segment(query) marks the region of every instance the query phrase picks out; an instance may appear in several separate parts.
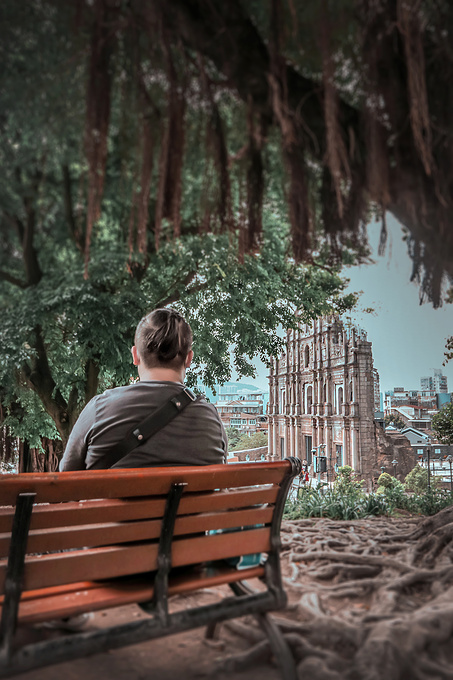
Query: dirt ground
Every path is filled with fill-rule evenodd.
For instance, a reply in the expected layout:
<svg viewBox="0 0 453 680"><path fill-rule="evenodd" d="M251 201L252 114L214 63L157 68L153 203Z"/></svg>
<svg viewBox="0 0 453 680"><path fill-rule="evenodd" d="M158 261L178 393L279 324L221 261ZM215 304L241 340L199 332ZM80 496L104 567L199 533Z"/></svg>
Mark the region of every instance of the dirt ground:
<svg viewBox="0 0 453 680"><path fill-rule="evenodd" d="M15 676L19 680L125 680L200 680L214 677L218 680L234 679L239 680L274 680L280 677L278 670L270 664L260 664L255 671L249 670L234 673L224 672L218 667L229 653L246 650L249 645L228 629L228 623L221 626L218 632L218 640L208 641L204 640L204 629L199 629L111 651ZM136 618L148 617L138 606L131 605L95 613L94 618L84 630L121 624ZM219 597L223 588L204 591L202 598L182 597L173 597L171 603L171 608L176 609L190 606L193 602L207 604ZM38 630L26 630L27 639L40 640L59 636L58 631Z"/></svg>
<svg viewBox="0 0 453 680"><path fill-rule="evenodd" d="M274 615L293 650L300 680L453 680L453 508L448 508L432 518L402 517L398 519L376 518L347 522L318 519L284 522L282 526L282 556L283 576L289 599L287 609ZM191 680L214 677L219 680L273 680L280 677L261 632L251 619L222 624L216 642L205 641L202 629L147 642L17 676L21 680L130 680ZM96 614L89 627L107 626L147 615L134 605ZM196 598L198 604L216 601L222 589L208 589ZM180 596L171 599L171 608L183 608L191 605L194 596ZM55 631L28 631L38 639L61 634Z"/></svg>

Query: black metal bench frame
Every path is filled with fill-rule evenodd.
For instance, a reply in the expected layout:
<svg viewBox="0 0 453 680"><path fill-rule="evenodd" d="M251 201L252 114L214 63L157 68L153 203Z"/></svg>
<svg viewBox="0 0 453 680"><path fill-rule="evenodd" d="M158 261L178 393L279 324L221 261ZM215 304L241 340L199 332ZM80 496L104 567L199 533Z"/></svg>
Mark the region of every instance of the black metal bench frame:
<svg viewBox="0 0 453 680"><path fill-rule="evenodd" d="M253 591L244 580L227 584L235 594L216 603L170 613L168 607L168 588L174 525L184 484L173 484L167 497L158 551L158 570L151 575L154 580L154 599L148 603L139 605L153 618L134 621L104 629L86 631L27 645L15 651L13 644L22 589L26 548L35 495L31 493L22 493L18 495L11 535L11 541L4 592L5 596L0 625L0 678L11 676L34 669L71 660L125 646L170 635L200 627L207 626L207 637L213 637L216 625L226 620L253 614L268 637L272 651L280 667L284 680L297 680L297 675L292 653L282 634L267 613L283 608L288 600L282 584L280 561L280 527L286 499L294 477L300 473L301 463L297 458L287 458L291 465L279 489L272 520L270 537L271 545L265 565L264 582L267 590ZM234 541L235 533L230 533L229 540Z"/></svg>

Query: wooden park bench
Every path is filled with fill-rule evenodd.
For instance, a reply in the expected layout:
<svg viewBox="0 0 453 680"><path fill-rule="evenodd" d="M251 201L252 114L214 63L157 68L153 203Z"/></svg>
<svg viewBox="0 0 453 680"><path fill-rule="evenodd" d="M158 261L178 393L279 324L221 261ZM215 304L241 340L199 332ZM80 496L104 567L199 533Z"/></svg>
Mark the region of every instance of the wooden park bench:
<svg viewBox="0 0 453 680"><path fill-rule="evenodd" d="M204 466L4 475L0 479L0 604L1 608L0 677L8 677L18 673L207 625L207 634L213 636L216 623L245 615L255 615L268 636L270 645L286 680L295 680L296 672L291 653L283 637L267 613L284 607L286 602L280 571L280 525L286 497L293 479L300 471L300 462L292 457L280 462ZM63 635L57 638L18 646L17 628L132 603L138 603L151 616L124 624ZM228 583L233 593L213 604L201 605L179 611L169 611L168 597ZM266 554L265 563L239 570L226 560L252 553ZM250 589L249 579L261 579L259 589Z"/></svg>

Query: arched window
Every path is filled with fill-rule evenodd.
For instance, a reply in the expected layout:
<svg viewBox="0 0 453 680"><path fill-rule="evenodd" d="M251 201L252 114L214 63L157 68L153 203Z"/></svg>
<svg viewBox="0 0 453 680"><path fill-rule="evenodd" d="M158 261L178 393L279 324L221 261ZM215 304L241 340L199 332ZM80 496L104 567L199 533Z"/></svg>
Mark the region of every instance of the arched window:
<svg viewBox="0 0 453 680"><path fill-rule="evenodd" d="M309 415L311 413L312 399L312 392L313 394L312 388L310 385L307 389L307 406L306 411Z"/></svg>
<svg viewBox="0 0 453 680"><path fill-rule="evenodd" d="M327 385L328 384L324 383L323 388L323 402L326 403L327 401Z"/></svg>
<svg viewBox="0 0 453 680"><path fill-rule="evenodd" d="M307 368L309 367L310 357L310 351L308 345L305 348L304 356L305 358L304 362L305 368Z"/></svg>
<svg viewBox="0 0 453 680"><path fill-rule="evenodd" d="M352 402L354 401L353 396L354 398L353 389L353 383L352 380L349 384L349 401Z"/></svg>
<svg viewBox="0 0 453 680"><path fill-rule="evenodd" d="M304 402L305 396L305 392L304 387L302 384L300 391L300 401L302 413L306 412L305 411L305 400Z"/></svg>
<svg viewBox="0 0 453 680"><path fill-rule="evenodd" d="M342 411L343 397L343 389L341 386L338 390L338 413L342 414L341 413Z"/></svg>

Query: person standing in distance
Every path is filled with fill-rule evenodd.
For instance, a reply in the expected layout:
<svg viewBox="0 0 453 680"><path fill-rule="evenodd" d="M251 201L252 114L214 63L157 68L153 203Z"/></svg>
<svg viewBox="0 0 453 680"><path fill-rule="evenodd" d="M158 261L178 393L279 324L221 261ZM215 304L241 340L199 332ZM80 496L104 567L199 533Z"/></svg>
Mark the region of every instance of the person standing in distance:
<svg viewBox="0 0 453 680"><path fill-rule="evenodd" d="M107 390L103 394L95 396L82 411L70 435L59 469L64 471L106 468L128 468L187 465L204 465L225 463L227 454L227 437L216 408L203 397L192 402L172 420L156 433L111 466L108 461L108 452L132 430L169 400L178 395L184 386L185 373L193 358L192 343L192 332L189 325L180 314L171 309L163 308L153 311L140 320L135 333L135 342L132 348L133 364L138 367L139 382Z"/></svg>

